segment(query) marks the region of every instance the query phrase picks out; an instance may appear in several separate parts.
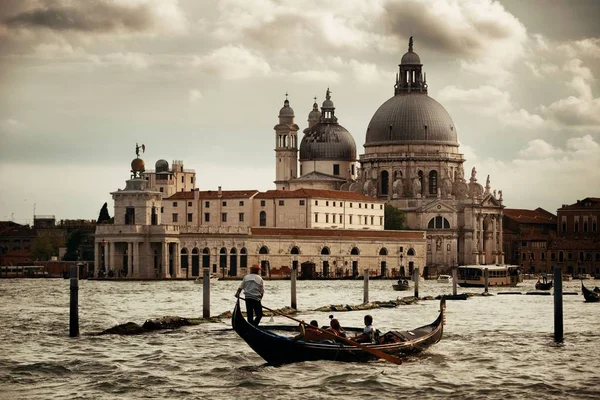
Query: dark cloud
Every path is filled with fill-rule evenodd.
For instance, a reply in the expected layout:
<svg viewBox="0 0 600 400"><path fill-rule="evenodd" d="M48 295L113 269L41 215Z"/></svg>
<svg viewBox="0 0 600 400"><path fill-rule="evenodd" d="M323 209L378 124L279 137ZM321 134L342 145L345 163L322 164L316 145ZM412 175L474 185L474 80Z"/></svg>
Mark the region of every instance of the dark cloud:
<svg viewBox="0 0 600 400"><path fill-rule="evenodd" d="M9 27L44 28L59 31L73 31L107 33L124 31L128 32L145 31L152 27L154 23L153 15L148 5L143 4L132 6L126 6L103 0L97 0L92 2L85 1L72 3L69 5L57 3L50 3L46 6L39 5L12 15L4 19L4 23Z"/></svg>

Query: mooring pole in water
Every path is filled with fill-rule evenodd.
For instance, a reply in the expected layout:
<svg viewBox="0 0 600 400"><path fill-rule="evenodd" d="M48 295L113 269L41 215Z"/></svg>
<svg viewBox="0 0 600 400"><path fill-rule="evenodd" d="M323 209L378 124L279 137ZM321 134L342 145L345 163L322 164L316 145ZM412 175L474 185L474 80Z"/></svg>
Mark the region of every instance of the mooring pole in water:
<svg viewBox="0 0 600 400"><path fill-rule="evenodd" d="M79 269L79 265L72 265L70 268L70 323L69 337L75 337L79 336L79 328L78 305L78 293Z"/></svg>
<svg viewBox="0 0 600 400"><path fill-rule="evenodd" d="M413 272L414 292L414 297L418 298L419 296L419 280L420 278L419 269L420 268L416 267Z"/></svg>
<svg viewBox="0 0 600 400"><path fill-rule="evenodd" d="M489 279L489 270L490 269L486 268L484 270L484 282L485 288L484 292L487 293L488 293Z"/></svg>
<svg viewBox="0 0 600 400"><path fill-rule="evenodd" d="M203 318L210 318L210 278L208 269L204 269L203 272Z"/></svg>
<svg viewBox="0 0 600 400"><path fill-rule="evenodd" d="M554 277L553 281L554 291L554 338L555 342L563 342L563 301L562 272L560 266L554 266Z"/></svg>
<svg viewBox="0 0 600 400"><path fill-rule="evenodd" d="M364 284L363 303L365 304L369 302L369 271L370 270L366 269L364 271Z"/></svg>
<svg viewBox="0 0 600 400"><path fill-rule="evenodd" d="M456 267L452 267L452 273L453 291L453 295L456 296L457 294L457 286L458 278L457 273L458 269Z"/></svg>
<svg viewBox="0 0 600 400"><path fill-rule="evenodd" d="M291 275L291 308L297 310L296 286L297 270L296 268L292 268Z"/></svg>

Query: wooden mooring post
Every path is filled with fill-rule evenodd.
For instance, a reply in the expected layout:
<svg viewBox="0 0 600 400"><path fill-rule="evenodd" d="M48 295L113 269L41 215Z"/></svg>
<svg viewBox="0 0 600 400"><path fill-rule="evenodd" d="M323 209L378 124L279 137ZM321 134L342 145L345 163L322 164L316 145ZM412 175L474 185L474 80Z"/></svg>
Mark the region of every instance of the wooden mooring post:
<svg viewBox="0 0 600 400"><path fill-rule="evenodd" d="M203 318L210 318L210 275L208 269L204 269L203 272Z"/></svg>
<svg viewBox="0 0 600 400"><path fill-rule="evenodd" d="M458 274L457 276L458 268L456 267L452 267L452 273L453 291L453 295L456 296L457 294Z"/></svg>
<svg viewBox="0 0 600 400"><path fill-rule="evenodd" d="M296 268L292 268L290 280L291 280L291 308L297 310L297 303L296 290L297 274L297 270Z"/></svg>
<svg viewBox="0 0 600 400"><path fill-rule="evenodd" d="M79 269L79 265L72 265L70 268L70 316L69 323L70 321L69 337L75 337L79 336L79 327L78 304L78 295Z"/></svg>
<svg viewBox="0 0 600 400"><path fill-rule="evenodd" d="M364 284L363 299L363 303L365 304L369 302L369 271L370 270L366 269L364 271Z"/></svg>
<svg viewBox="0 0 600 400"><path fill-rule="evenodd" d="M562 272L560 266L554 266L554 276L553 280L554 292L554 338L555 342L559 343L563 342L564 337L563 334L563 301Z"/></svg>
<svg viewBox="0 0 600 400"><path fill-rule="evenodd" d="M486 268L484 270L484 284L485 290L484 288L484 293L488 293L489 281L489 270L490 269Z"/></svg>
<svg viewBox="0 0 600 400"><path fill-rule="evenodd" d="M419 296L419 284L420 276L419 269L420 268L416 267L413 272L414 292L414 297L418 298Z"/></svg>

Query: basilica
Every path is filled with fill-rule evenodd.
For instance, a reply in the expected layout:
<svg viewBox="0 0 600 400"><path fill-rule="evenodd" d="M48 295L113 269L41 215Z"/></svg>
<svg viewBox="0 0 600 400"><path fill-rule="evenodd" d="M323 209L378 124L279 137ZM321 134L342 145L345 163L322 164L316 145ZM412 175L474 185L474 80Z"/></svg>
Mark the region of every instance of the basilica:
<svg viewBox="0 0 600 400"><path fill-rule="evenodd" d="M353 135L338 122L331 93L328 88L320 110L316 101L308 115L308 125L299 141L295 113L287 98L279 112L275 132L275 190L264 192L253 190L198 190L195 171L184 169L182 161L156 161L155 170L147 170L138 153L131 166L132 176L124 189L113 192L115 224L99 225L96 232L96 272L116 271L130 277L149 278L178 278L199 276L203 269L232 276L244 275L249 264L260 264L265 271L278 270L284 274L295 268L305 277L354 277L366 273L378 276L405 275L418 268L422 274L434 273L453 265L505 263L502 248L502 191L491 190L489 175L482 186L473 167L466 179L455 125L444 107L430 97L420 58L414 51L412 37L393 84L393 96L378 108L366 127L364 153L358 156ZM387 203L406 213L407 230L384 231L384 207Z"/></svg>

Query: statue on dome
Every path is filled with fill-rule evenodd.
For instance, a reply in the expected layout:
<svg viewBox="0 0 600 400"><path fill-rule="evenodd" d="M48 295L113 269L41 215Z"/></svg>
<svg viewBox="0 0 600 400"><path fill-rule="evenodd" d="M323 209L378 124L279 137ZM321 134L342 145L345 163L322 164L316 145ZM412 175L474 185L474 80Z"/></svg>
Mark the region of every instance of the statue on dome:
<svg viewBox="0 0 600 400"><path fill-rule="evenodd" d="M477 172L475 167L473 167L471 173L471 181L477 181L476 176Z"/></svg>
<svg viewBox="0 0 600 400"><path fill-rule="evenodd" d="M145 152L145 146L143 143L141 146L136 143L136 149L135 147L136 155L138 158L140 155L140 148L144 154Z"/></svg>
<svg viewBox="0 0 600 400"><path fill-rule="evenodd" d="M409 50L407 51L412 52L413 50L413 37L412 35L409 39Z"/></svg>
<svg viewBox="0 0 600 400"><path fill-rule="evenodd" d="M498 200L502 201L503 199L503 195L502 190L499 190L498 193L499 197Z"/></svg>

